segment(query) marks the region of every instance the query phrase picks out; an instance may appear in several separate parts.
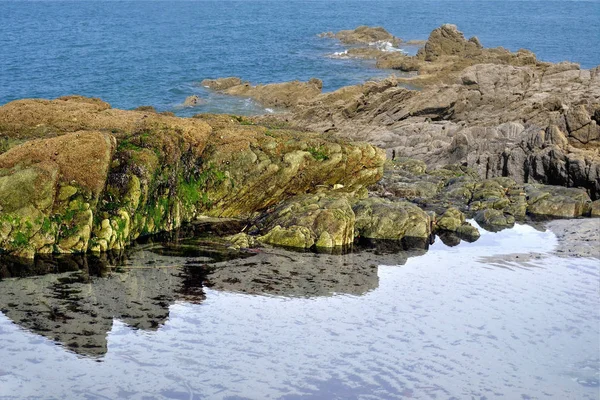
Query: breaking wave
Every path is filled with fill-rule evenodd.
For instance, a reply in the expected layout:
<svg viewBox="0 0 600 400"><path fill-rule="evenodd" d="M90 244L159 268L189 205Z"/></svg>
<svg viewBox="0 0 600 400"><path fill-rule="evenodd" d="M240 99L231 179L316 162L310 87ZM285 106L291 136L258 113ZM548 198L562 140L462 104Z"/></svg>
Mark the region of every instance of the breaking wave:
<svg viewBox="0 0 600 400"><path fill-rule="evenodd" d="M403 49L395 47L391 42L385 41L375 41L377 42L373 42L369 43L369 46L374 47L375 47L380 50L386 52L405 52Z"/></svg>

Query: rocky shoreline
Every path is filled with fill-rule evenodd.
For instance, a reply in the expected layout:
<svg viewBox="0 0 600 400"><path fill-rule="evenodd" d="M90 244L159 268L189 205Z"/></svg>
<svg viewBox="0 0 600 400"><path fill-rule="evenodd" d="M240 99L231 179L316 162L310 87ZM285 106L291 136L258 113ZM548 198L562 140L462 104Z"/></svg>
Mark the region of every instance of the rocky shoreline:
<svg viewBox="0 0 600 400"><path fill-rule="evenodd" d="M264 105L285 109L283 113L255 118L202 114L187 119L156 113L150 106L131 111L114 109L102 100L73 96L50 100L18 100L0 107L0 247L5 255L34 259L36 254L102 252L122 249L140 237L171 231L208 218L236 218L242 228L224 238L234 248L256 247L262 244L307 249L344 249L358 240L427 241L436 234L449 242L478 240L479 231L465 220L472 217L486 230L500 230L531 217L570 218L600 216L600 69L582 70L574 63L540 63L532 53L523 50L513 53L503 49L485 49L476 38L466 39L452 24L437 28L415 56L373 48L371 43L384 42L397 46L403 42L380 28L362 28L322 36L337 39L376 59L379 67L417 72L413 78L391 78L323 93L321 80L252 86L238 77L204 80L200 85L229 95L253 98ZM406 83L420 85L420 91L405 88Z"/></svg>

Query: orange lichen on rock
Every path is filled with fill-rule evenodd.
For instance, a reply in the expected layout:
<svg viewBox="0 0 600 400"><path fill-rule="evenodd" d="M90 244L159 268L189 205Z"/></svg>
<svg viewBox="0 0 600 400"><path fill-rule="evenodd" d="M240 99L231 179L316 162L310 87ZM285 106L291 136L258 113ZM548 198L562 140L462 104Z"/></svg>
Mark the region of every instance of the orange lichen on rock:
<svg viewBox="0 0 600 400"><path fill-rule="evenodd" d="M116 139L108 134L96 131L81 131L47 139L29 141L0 155L0 168L11 169L16 167L22 169L40 163L55 165L59 173L59 179L69 183L74 182L78 185L88 189L97 197L103 189L111 159L116 146Z"/></svg>

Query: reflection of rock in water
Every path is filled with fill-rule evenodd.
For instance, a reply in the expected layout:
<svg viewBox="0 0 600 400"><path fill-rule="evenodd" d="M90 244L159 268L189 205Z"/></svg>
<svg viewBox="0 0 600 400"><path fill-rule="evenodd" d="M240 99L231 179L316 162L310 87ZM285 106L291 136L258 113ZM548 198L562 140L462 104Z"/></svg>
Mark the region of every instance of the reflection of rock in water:
<svg viewBox="0 0 600 400"><path fill-rule="evenodd" d="M64 344L70 349L80 354L94 356L103 355L107 350L106 334L111 330L114 317L136 328L150 330L158 328L167 318L169 305L182 296L179 293L185 278L179 269L148 269L132 270L125 273L115 273L103 278L88 279L85 272L54 274L0 282L0 308L4 314L21 326L32 331ZM187 301L199 301L203 299L203 292L191 291L183 298Z"/></svg>
<svg viewBox="0 0 600 400"><path fill-rule="evenodd" d="M43 254L39 255L33 260L5 255L0 256L0 280L13 277L24 277L56 273L79 271L83 271L92 275L101 276L107 273L110 269L110 265L119 265L120 261L123 257L123 252L119 253L107 253L99 256L89 255L53 255Z"/></svg>
<svg viewBox="0 0 600 400"><path fill-rule="evenodd" d="M187 240L179 243L148 244L135 247L126 253L102 257L84 256L38 257L34 264L19 264L18 260L5 259L0 270L0 309L5 315L24 328L53 340L80 354L88 356L101 356L107 352L107 334L111 329L115 318L135 328L149 330L155 330L168 319L169 307L176 300L199 302L204 299L203 287L208 286L214 289L246 293L298 297L328 296L334 294L360 295L378 287L377 265L403 265L408 257L423 254L425 250L398 251L405 248L389 243L370 243L368 248L344 255L305 253L269 248L252 251L234 251L216 243Z"/></svg>
<svg viewBox="0 0 600 400"><path fill-rule="evenodd" d="M373 263L355 263L353 254L340 256L334 255L307 253L292 253L288 251L275 249L262 252L252 259L234 260L216 269L208 277L207 285L214 289L254 294L263 294L296 297L326 296L335 293L342 293L359 295L378 287L377 264Z"/></svg>
<svg viewBox="0 0 600 400"><path fill-rule="evenodd" d="M425 250L416 249L391 253L379 252L380 248L376 248L342 255L318 254L307 252L295 252L274 248L265 249L252 258L232 260L214 265L215 269L208 277L206 285L214 289L254 294L261 294L296 297L328 296L334 294L342 294L361 295L378 287L377 267L382 264L395 265L404 265L409 257L424 254Z"/></svg>

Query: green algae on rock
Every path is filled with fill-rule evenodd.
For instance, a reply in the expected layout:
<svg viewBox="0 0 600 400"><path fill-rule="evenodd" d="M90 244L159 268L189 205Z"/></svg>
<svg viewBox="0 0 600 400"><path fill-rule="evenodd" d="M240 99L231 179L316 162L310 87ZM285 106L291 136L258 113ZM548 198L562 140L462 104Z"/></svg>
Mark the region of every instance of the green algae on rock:
<svg viewBox="0 0 600 400"><path fill-rule="evenodd" d="M295 196L324 187L343 187L346 192L357 192L381 178L385 153L369 144L328 140L316 134L242 124L235 118L228 116L201 115L191 119L135 111L113 110L107 103L78 97L68 97L55 100L23 100L0 107L0 134L18 137L25 140L45 136L50 138L31 140L0 155L0 187L1 247L3 251L29 257L41 252L64 253L121 249L140 236L172 230L203 217L255 218L263 210ZM323 234L319 244L335 246L339 239ZM46 125L45 134L37 129Z"/></svg>
<svg viewBox="0 0 600 400"><path fill-rule="evenodd" d="M298 196L286 201L258 221L257 225L264 234L258 237L259 241L271 244L299 248L331 248L348 246L354 242L354 234L355 216L347 197L333 192L327 192L310 195Z"/></svg>
<svg viewBox="0 0 600 400"><path fill-rule="evenodd" d="M485 229L496 231L510 227L517 221L524 221L526 217L572 218L586 216L594 216L594 204L584 189L537 184L520 184L510 177L501 177L482 179L473 169L463 166L453 165L427 170L424 163L405 158L386 163L383 179L369 188L373 195L392 200L402 198L416 204L421 208L439 215L434 221L435 230L440 231L461 232L465 239L475 240L479 235L475 228L464 222L466 217L473 218Z"/></svg>
<svg viewBox="0 0 600 400"><path fill-rule="evenodd" d="M454 207L449 207L441 217L435 220L435 226L438 231L445 232L452 232L456 234L459 239L463 239L469 242L476 241L480 236L479 230L466 221L466 215Z"/></svg>
<svg viewBox="0 0 600 400"><path fill-rule="evenodd" d="M431 219L429 215L413 203L402 201L391 201L386 199L376 198L368 198L357 202L353 207L356 217L356 226L357 232L362 238L388 240L398 240L406 238L416 238L425 239L430 237L432 232L431 227Z"/></svg>
<svg viewBox="0 0 600 400"><path fill-rule="evenodd" d="M0 217L2 229L0 233L0 247L21 256L32 257L36 253L86 251L91 237L93 213L105 184L111 159L115 148L115 139L109 135L99 132L78 132L44 140L34 140L14 148L0 155Z"/></svg>
<svg viewBox="0 0 600 400"><path fill-rule="evenodd" d="M533 215L560 218L569 218L586 216L592 212L592 203L588 195L585 190L576 188L566 188L553 186L534 184L528 184L524 186L527 196L527 212Z"/></svg>

